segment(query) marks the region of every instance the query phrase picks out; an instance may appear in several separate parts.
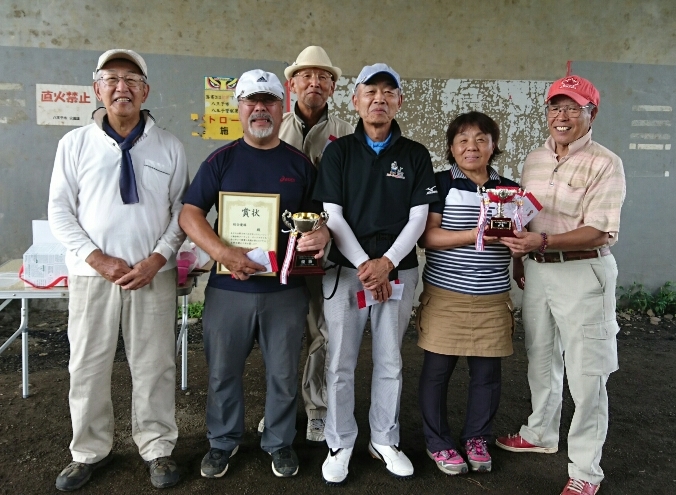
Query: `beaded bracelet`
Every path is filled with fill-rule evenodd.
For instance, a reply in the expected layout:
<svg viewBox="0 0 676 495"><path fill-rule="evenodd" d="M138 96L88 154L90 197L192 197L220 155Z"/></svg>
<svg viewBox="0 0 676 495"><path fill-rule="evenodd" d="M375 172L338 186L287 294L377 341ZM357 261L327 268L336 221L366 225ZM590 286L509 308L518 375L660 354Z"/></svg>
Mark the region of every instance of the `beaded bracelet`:
<svg viewBox="0 0 676 495"><path fill-rule="evenodd" d="M548 246L548 237L546 233L541 231L542 243L538 250L543 255Z"/></svg>

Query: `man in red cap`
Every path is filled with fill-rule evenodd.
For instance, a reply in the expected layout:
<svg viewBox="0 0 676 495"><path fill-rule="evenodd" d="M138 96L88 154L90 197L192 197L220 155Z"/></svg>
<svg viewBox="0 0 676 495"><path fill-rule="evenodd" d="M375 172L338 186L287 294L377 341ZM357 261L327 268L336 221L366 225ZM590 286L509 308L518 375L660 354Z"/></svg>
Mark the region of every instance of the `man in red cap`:
<svg viewBox="0 0 676 495"><path fill-rule="evenodd" d="M516 238L503 238L501 242L511 248L514 257L514 278L523 292L523 318L529 363L528 374L533 412L518 434L497 438L496 446L515 452L555 453L558 449L564 370L565 365L570 393L576 406L568 436L569 479L561 495L591 495L597 492L603 477L600 461L608 425L608 403L606 384L610 373L618 369L616 335L619 329L615 317L617 265L610 251L619 236L620 212L626 190L622 161L618 156L591 139L591 125L597 115L600 98L598 90L586 79L573 75L554 82L547 95L546 114L550 135L545 144L527 155L522 174L522 187L532 192L544 207L528 225L528 232L515 232Z"/></svg>

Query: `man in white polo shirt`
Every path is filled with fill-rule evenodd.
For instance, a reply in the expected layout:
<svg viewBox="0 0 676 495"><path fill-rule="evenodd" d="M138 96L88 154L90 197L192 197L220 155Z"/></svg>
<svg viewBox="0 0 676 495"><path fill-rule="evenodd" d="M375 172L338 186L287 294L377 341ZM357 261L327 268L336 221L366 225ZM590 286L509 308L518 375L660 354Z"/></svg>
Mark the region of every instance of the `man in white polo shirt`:
<svg viewBox="0 0 676 495"><path fill-rule="evenodd" d="M50 187L48 211L50 226L55 236L67 248L66 261L69 272L70 405L73 433L70 448L73 460L57 477L56 489L72 492L87 483L93 470L103 466L111 460L114 418L111 397L111 376L119 332L121 326L132 379L132 435L141 456L148 466L153 486L163 488L175 485L180 480L176 464L170 457L178 435L175 416L176 253L186 236L178 225L182 197L188 185L188 174L184 148L177 138L156 126L150 112L140 109L149 94L147 66L143 58L132 50L112 49L101 55L93 75L95 94L104 106L93 113L94 123L70 132L59 142Z"/></svg>

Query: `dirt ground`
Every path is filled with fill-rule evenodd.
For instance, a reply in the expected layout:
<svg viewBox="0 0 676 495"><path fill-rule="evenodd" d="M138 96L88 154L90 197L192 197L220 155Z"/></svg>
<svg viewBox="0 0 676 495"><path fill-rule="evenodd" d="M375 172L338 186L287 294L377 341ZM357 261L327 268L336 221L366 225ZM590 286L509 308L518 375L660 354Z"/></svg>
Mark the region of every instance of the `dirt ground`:
<svg viewBox="0 0 676 495"><path fill-rule="evenodd" d="M202 479L199 473L200 460L209 447L205 437L206 366L202 351L200 322L191 326L189 357L189 390L181 391L177 381L177 418L180 434L174 454L182 473L181 483L166 492L180 494L309 494L324 493L365 494L443 493L472 494L559 494L567 479L566 435L573 410L572 398L564 394L562 437L557 454L514 454L492 447L493 469L492 473L447 477L426 457L417 402L418 379L423 353L416 345L416 335L411 327L405 336L403 350L405 380L401 404L402 447L415 466L415 478L406 482L394 479L367 453L371 354L371 336L365 334L357 377L356 417L361 430L350 466L349 482L342 488L329 488L321 481L321 466L327 450L305 445L306 417L299 406L295 447L300 461L300 473L292 479L276 479L270 470L270 457L259 449L255 428L264 411L264 367L259 349L254 349L248 361L246 373L246 420L247 432L226 476L219 480ZM675 387L676 323L665 318L653 325L648 317L618 314L621 330L618 339L620 370L609 378L610 427L601 462L606 475L601 487L602 494L676 494L676 400ZM0 356L0 494L55 494L55 476L70 460L68 448L71 432L68 404L68 362L67 314L60 311L31 311L30 344L31 397L21 398L20 339ZM113 394L116 422L113 464L94 473L91 481L77 493L110 495L154 493L144 466L131 439L130 416L130 377L121 346L113 370ZM530 412L523 330L519 326L515 334L515 354L503 360L503 388L501 405L494 426L495 434L515 433ZM462 360L450 382L449 407L451 427L459 435L465 408L467 366ZM1 343L19 326L18 307L15 302L0 314L0 339Z"/></svg>

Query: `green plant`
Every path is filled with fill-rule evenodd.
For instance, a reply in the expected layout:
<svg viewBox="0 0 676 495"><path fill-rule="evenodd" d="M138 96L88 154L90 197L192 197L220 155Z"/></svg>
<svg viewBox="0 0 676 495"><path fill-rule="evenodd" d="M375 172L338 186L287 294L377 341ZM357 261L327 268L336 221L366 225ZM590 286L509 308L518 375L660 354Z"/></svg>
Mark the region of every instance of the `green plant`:
<svg viewBox="0 0 676 495"><path fill-rule="evenodd" d="M635 282L628 288L621 286L618 287L620 291L619 301L622 306L628 309L640 312L644 312L651 308L652 302L652 295L644 289L643 285Z"/></svg>
<svg viewBox="0 0 676 495"><path fill-rule="evenodd" d="M201 318L204 308L204 303L199 301L197 302L189 303L188 308L188 318ZM179 304L177 314L178 312L178 318L182 318L182 306Z"/></svg>
<svg viewBox="0 0 676 495"><path fill-rule="evenodd" d="M672 289L672 286L671 282L666 282L663 286L659 288L653 299L653 309L656 314L661 315L668 313L672 313L676 311L676 291Z"/></svg>
<svg viewBox="0 0 676 495"><path fill-rule="evenodd" d="M671 282L667 282L662 286L653 294L644 289L642 284L634 282L630 287L626 288L622 286L618 287L620 291L619 301L620 305L627 309L643 313L651 309L657 315L662 315L668 312L676 312L676 291L674 290Z"/></svg>

